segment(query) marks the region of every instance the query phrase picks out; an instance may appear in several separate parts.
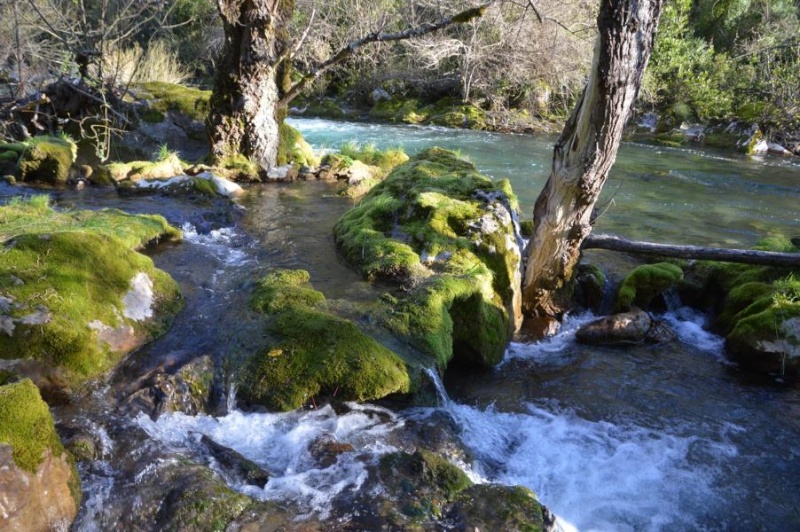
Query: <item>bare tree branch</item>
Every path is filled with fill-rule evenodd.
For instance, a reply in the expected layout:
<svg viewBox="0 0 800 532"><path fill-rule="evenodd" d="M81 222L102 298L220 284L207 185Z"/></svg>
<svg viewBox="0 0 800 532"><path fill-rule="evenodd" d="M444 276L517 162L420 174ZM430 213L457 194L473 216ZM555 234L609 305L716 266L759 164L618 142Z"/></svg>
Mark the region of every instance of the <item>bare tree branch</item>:
<svg viewBox="0 0 800 532"><path fill-rule="evenodd" d="M426 35L437 31L452 25L465 23L483 15L488 8L496 2L492 0L478 6L465 10L457 14L443 19L435 23L426 24L394 33L384 33L380 31L373 32L358 40L352 42L343 48L308 74L303 79L288 90L281 100L281 104L287 104L324 73L352 56L365 45L377 42L389 42L405 40Z"/></svg>

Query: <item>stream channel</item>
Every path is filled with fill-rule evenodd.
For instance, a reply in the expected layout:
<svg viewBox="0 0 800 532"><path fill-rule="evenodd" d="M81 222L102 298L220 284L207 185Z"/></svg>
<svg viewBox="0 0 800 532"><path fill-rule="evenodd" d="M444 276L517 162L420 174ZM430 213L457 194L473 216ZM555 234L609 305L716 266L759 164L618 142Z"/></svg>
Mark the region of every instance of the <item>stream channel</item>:
<svg viewBox="0 0 800 532"><path fill-rule="evenodd" d="M129 212L160 213L185 232L184 242L153 251L153 260L180 283L187 305L166 335L130 356L106 383L98 384L85 398L54 410L58 424L83 425L102 437L101 459L80 467L85 499L74 530L125 529L126 515L135 512L148 478L158 478L160 467L176 460L208 461L197 452L197 434L205 434L267 468L271 478L264 489L240 485L233 488L257 499L279 501L303 519L343 519L334 502L339 495L366 486L368 458L409 446L403 432L447 419L464 451L459 462L474 481L527 485L556 514L564 530L800 530L800 386L744 373L725 358L722 339L703 330L703 317L677 303L665 316L679 335L678 343L617 349L580 346L574 342L574 329L592 316L570 316L558 336L535 344L520 338L509 346L505 361L495 370L477 374L446 373L442 382L437 379L439 405L391 411L382 406L352 406L345 412L328 406L283 414L241 412L231 396L217 415L164 414L155 421L126 409L121 398L139 379L156 367L171 368L206 354L230 369L264 346L262 324L246 305L254 282L275 267L307 268L315 287L332 300L365 301L379 294L336 256L330 228L353 201L335 196L336 186L322 181L252 186L236 206L172 197L120 197L112 190L93 189L50 193L59 208L120 208ZM630 142L623 144L603 197L595 231L671 243L748 247L767 235L800 236L800 167L796 160L744 158L727 152L665 148ZM292 122L316 149L330 149L347 140L405 149L410 155L432 144L459 151L492 178L509 177L527 219L549 169L553 138L293 118ZM307 457L308 443L328 432L358 452L323 469ZM612 279L628 267L622 257L596 251L588 258L607 264ZM0 184L0 201L20 191Z"/></svg>

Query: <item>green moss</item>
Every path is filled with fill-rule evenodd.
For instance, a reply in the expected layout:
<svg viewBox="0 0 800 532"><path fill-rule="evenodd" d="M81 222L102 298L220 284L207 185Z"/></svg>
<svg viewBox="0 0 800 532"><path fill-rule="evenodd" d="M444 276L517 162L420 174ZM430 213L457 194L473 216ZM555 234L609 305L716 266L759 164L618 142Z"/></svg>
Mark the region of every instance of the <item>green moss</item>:
<svg viewBox="0 0 800 532"><path fill-rule="evenodd" d="M181 231L168 224L161 215L132 215L116 209L106 209L94 211L59 211L50 207L48 195L37 195L26 199L14 198L7 205L0 207L0 241L5 241L21 234L48 234L60 231L91 232L101 235L112 236L120 240L125 247L131 249L141 249L153 241L181 239Z"/></svg>
<svg viewBox="0 0 800 532"><path fill-rule="evenodd" d="M105 171L113 181L118 182L126 180L135 181L147 179L161 179L170 178L182 174L184 170L184 164L175 153L169 153L164 157L155 161L133 161L125 163L112 163L105 166Z"/></svg>
<svg viewBox="0 0 800 532"><path fill-rule="evenodd" d="M416 286L397 306L387 306L385 322L393 331L407 337L443 367L451 359L455 348L464 361L491 366L500 360L510 333L507 305L510 299L519 259L516 249L508 248L515 241L507 228L479 233L474 229L481 224L490 197L514 206L515 199L506 195L508 182L495 184L477 172L474 165L445 150L433 147L395 169L385 181L375 187L361 202L342 217L334 228L336 242L346 259L360 270L366 278Z"/></svg>
<svg viewBox="0 0 800 532"><path fill-rule="evenodd" d="M215 186L210 179L198 178L196 177L192 179L192 185L195 191L203 195L214 197L218 196L217 190Z"/></svg>
<svg viewBox="0 0 800 532"><path fill-rule="evenodd" d="M19 159L19 153L12 150L3 151L2 152L3 148L0 144L0 162L6 161L15 162Z"/></svg>
<svg viewBox="0 0 800 532"><path fill-rule="evenodd" d="M25 148L22 152L17 165L21 180L31 182L41 182L54 185L66 183L69 171L77 156L77 145L67 138L46 136L32 138L22 143ZM0 145L0 149L9 149L14 145Z"/></svg>
<svg viewBox="0 0 800 532"><path fill-rule="evenodd" d="M513 530L521 532L538 532L550 529L546 525L544 509L537 500L535 494L528 489L520 486L505 486L485 484L471 486L458 494L455 500L455 512L468 530Z"/></svg>
<svg viewBox="0 0 800 532"><path fill-rule="evenodd" d="M60 457L65 451L55 429L54 423L47 404L42 400L38 389L29 378L15 383L0 386L0 443L12 446L12 457L19 468L34 474L44 458L45 450L49 449L55 457Z"/></svg>
<svg viewBox="0 0 800 532"><path fill-rule="evenodd" d="M427 119L427 114L421 109L419 101L414 99L403 100L394 98L389 100L381 100L374 105L370 112L370 117L374 119L415 124L419 124L423 122Z"/></svg>
<svg viewBox="0 0 800 532"><path fill-rule="evenodd" d="M382 484L396 502L395 506L400 514L399 520L422 523L430 518L442 518L447 503L451 502L458 494L473 484L468 477L458 468L439 455L425 450L419 450L412 454L399 452L385 455L381 458L379 469Z"/></svg>
<svg viewBox="0 0 800 532"><path fill-rule="evenodd" d="M758 300L765 299L771 302L771 297L775 290L771 284L760 282L746 282L731 289L726 298L721 312L717 319L717 326L728 333L735 316L752 305Z"/></svg>
<svg viewBox="0 0 800 532"><path fill-rule="evenodd" d="M466 128L476 130L483 130L487 129L487 120L486 113L481 109L472 105L456 101L451 98L446 98L424 109L429 116L426 123L454 128Z"/></svg>
<svg viewBox="0 0 800 532"><path fill-rule="evenodd" d="M307 286L308 274L302 271L277 270L261 281L253 297L252 304L255 309L270 313L273 319L270 330L280 340L263 353L252 357L242 375L241 392L245 400L279 410L291 410L301 407L314 397L334 395L343 400L372 400L394 393L409 392L410 381L404 362L394 353L363 333L353 322L338 317L325 310L323 295Z"/></svg>
<svg viewBox="0 0 800 532"><path fill-rule="evenodd" d="M303 112L303 116L312 116L339 119L344 118L346 114L344 110L338 105L334 99L328 98L321 98L308 101L305 102L305 111Z"/></svg>
<svg viewBox="0 0 800 532"><path fill-rule="evenodd" d="M280 139L277 158L277 164L281 166L292 163L303 166L315 166L320 162L315 155L313 149L305 140L299 131L282 121L279 128L280 134Z"/></svg>
<svg viewBox="0 0 800 532"><path fill-rule="evenodd" d="M683 272L680 267L670 263L663 262L655 264L643 265L631 271L621 285L617 294L616 307L617 312L623 312L629 310L634 306L646 309L650 303L655 297L676 284L683 278Z"/></svg>
<svg viewBox="0 0 800 532"><path fill-rule="evenodd" d="M520 223L520 234L526 238L530 238L533 234L534 226L533 220L521 220Z"/></svg>
<svg viewBox="0 0 800 532"><path fill-rule="evenodd" d="M260 176L258 164L239 153L223 158L217 162L217 171L222 175L230 179L240 181L260 181Z"/></svg>
<svg viewBox="0 0 800 532"><path fill-rule="evenodd" d="M34 202L18 202L0 209L0 236L5 242L0 258L0 293L14 302L7 316L14 322L13 334L0 334L0 358L31 358L66 369L68 378L78 381L96 376L110 369L123 353L111 351L106 343L100 342L90 324L97 319L107 327L132 326L136 337L143 341L160 331L165 321L134 322L122 316L124 305L122 298L128 292L132 278L139 273L145 273L153 282L153 293L165 319L171 317L180 305L178 287L167 274L155 268L151 259L132 250L156 238L178 233L159 216L132 216L115 210L87 212L57 213L38 200Z"/></svg>
<svg viewBox="0 0 800 532"><path fill-rule="evenodd" d="M345 143L340 147L338 156L346 163L346 161L358 160L368 165L380 168L383 177L400 164L407 162L409 158L401 148L396 149L380 150L373 144L360 145L352 143ZM329 159L329 163L333 167L332 162L338 162L334 159ZM337 154L330 154L335 157Z"/></svg>
<svg viewBox="0 0 800 532"><path fill-rule="evenodd" d="M196 120L204 121L210 110L209 103L211 92L164 82L148 82L134 85L133 88L138 92L140 96L148 100L149 106L148 116L153 120L156 112L163 115L168 111L178 111Z"/></svg>

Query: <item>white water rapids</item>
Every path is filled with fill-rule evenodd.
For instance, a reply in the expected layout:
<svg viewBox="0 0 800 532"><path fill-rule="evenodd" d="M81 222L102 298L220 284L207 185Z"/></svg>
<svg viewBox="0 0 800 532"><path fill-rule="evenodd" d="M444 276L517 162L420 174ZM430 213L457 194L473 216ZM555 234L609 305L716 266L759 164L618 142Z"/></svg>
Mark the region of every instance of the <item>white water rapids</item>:
<svg viewBox="0 0 800 532"><path fill-rule="evenodd" d="M691 435L691 427L659 428L639 425L631 421L586 420L572 409L560 407L556 401L541 404L525 403L518 412L501 412L492 405L482 408L451 400L435 372L430 372L441 398L439 407L394 413L376 406L351 404L352 411L338 416L328 405L319 409L280 414L232 412L224 417L165 415L154 422L142 414L137 421L151 437L176 448L195 449L202 433L261 465L271 474L265 489L234 484L234 488L255 498L292 501L307 509L307 516L327 517L331 502L341 491L360 489L367 474L365 464L398 449L389 443L390 435L404 429L404 419L429 417L436 411L446 410L460 428L460 437L476 459L467 468L472 480L524 485L534 490L542 502L558 515L563 529L602 531L692 529L706 526L695 519L722 502L715 485L720 465L737 456L737 447L728 440L727 433L738 429L725 423L711 431L714 437ZM569 321L560 335L540 344L511 344L508 359L526 359L532 363L563 353L571 345L576 324L588 319L585 315ZM327 434L353 446L356 452L343 454L331 467L319 468L310 457L308 447L315 439ZM668 316L680 337L716 352L720 340L701 329L698 324L674 314Z"/></svg>

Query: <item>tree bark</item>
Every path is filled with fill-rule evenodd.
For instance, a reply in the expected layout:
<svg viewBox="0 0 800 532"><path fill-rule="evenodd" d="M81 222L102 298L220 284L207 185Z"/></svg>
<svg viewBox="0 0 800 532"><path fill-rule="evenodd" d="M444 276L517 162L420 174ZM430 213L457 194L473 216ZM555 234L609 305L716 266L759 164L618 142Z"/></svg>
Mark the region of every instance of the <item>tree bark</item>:
<svg viewBox="0 0 800 532"><path fill-rule="evenodd" d="M625 124L633 106L652 47L663 0L602 0L598 16L598 36L592 68L583 94L567 123L554 149L551 173L535 204L534 213L534 231L528 249L528 260L523 285L523 310L527 316L560 317L568 308L567 285L579 260L581 243L591 232L590 215L615 160Z"/></svg>
<svg viewBox="0 0 800 532"><path fill-rule="evenodd" d="M212 157L215 161L241 154L253 160L264 170L276 165L279 140L279 127L285 115L285 109L280 103L285 87L283 81L288 79L287 57L289 52L290 40L286 28L293 14L293 0L217 0L218 8L224 27L225 41L215 80L207 126Z"/></svg>
<svg viewBox="0 0 800 532"><path fill-rule="evenodd" d="M583 241L582 249L601 249L649 255L699 260L709 260L781 267L800 267L800 253L791 253L705 247L686 245L671 245L629 240L610 235L599 234L589 236Z"/></svg>

